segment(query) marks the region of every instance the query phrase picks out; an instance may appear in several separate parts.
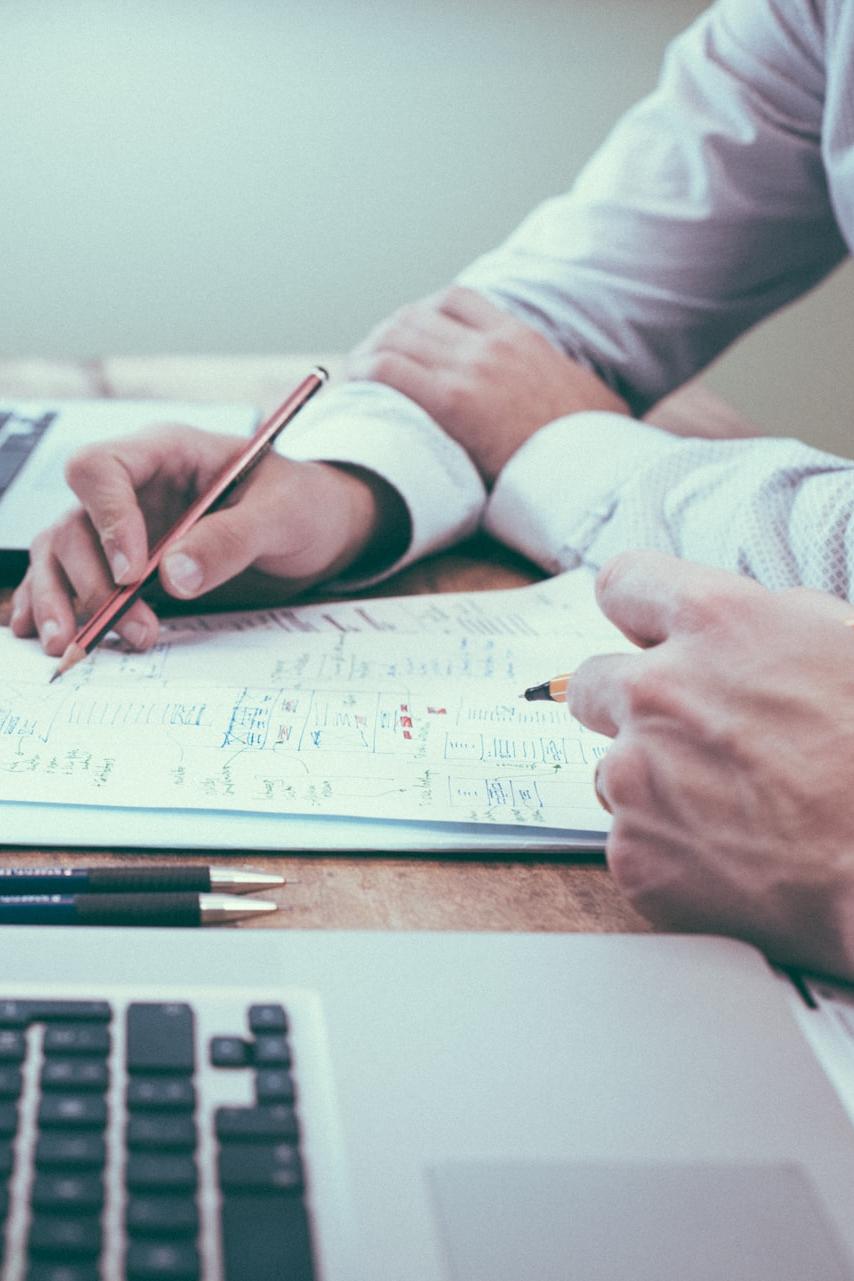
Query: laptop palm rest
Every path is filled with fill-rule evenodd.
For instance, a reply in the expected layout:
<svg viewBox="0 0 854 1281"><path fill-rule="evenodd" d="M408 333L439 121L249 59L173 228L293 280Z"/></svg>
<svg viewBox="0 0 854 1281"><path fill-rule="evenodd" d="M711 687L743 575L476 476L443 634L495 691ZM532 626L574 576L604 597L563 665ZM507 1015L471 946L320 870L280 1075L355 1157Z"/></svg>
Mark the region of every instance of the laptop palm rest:
<svg viewBox="0 0 854 1281"><path fill-rule="evenodd" d="M453 1281L571 1281L660 1281L664 1278L699 1281L852 1281L854 1274L801 1169L788 1165L648 1164L554 1164L489 1162L453 1162L430 1168L429 1179Z"/></svg>

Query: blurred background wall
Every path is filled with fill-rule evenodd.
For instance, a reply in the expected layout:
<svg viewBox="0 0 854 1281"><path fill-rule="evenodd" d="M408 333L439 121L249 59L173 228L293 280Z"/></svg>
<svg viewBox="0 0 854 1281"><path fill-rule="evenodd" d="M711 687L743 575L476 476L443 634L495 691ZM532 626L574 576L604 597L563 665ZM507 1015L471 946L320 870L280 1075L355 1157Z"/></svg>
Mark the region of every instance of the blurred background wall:
<svg viewBox="0 0 854 1281"><path fill-rule="evenodd" d="M2 247L0 354L9 356L345 350L397 304L438 287L473 256L500 240L539 199L565 188L621 111L652 86L665 42L703 9L698 0L301 0L0 0L0 243ZM710 385L767 428L852 454L854 275L847 266L813 296L748 336L710 372Z"/></svg>

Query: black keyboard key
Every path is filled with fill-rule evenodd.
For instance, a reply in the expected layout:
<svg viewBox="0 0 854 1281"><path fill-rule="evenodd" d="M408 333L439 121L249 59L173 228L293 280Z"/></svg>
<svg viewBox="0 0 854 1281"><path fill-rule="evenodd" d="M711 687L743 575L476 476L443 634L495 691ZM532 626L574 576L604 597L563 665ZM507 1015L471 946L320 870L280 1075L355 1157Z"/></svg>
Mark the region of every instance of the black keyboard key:
<svg viewBox="0 0 854 1281"><path fill-rule="evenodd" d="M126 1209L126 1227L129 1235L162 1237L170 1239L176 1237L195 1237L198 1231L199 1217L195 1201L182 1197L168 1197L153 1195L148 1196L134 1195L128 1201Z"/></svg>
<svg viewBox="0 0 854 1281"><path fill-rule="evenodd" d="M254 1043L253 1056L256 1066L289 1066L291 1059L290 1052L287 1040L284 1036L276 1035L264 1035L258 1037Z"/></svg>
<svg viewBox="0 0 854 1281"><path fill-rule="evenodd" d="M51 1212L64 1212L68 1214L92 1214L100 1211L104 1201L103 1181L99 1175L86 1173L74 1174L39 1173L35 1179L32 1191L32 1204L36 1209Z"/></svg>
<svg viewBox="0 0 854 1281"><path fill-rule="evenodd" d="M130 1073L148 1073L167 1072L192 1074L195 1066L194 1039L194 1015L189 1005L182 1003L135 1003L128 1006L126 1023L127 1037L127 1068Z"/></svg>
<svg viewBox="0 0 854 1281"><path fill-rule="evenodd" d="M128 1109L133 1111L154 1110L158 1111L191 1112L195 1110L196 1097L193 1082L190 1077L147 1077L135 1076L129 1080L126 1093L126 1101Z"/></svg>
<svg viewBox="0 0 854 1281"><path fill-rule="evenodd" d="M96 1092L105 1093L109 1084L109 1074L106 1062L102 1059L90 1059L49 1059L44 1063L41 1074L41 1087L43 1091L86 1092Z"/></svg>
<svg viewBox="0 0 854 1281"><path fill-rule="evenodd" d="M73 1171L102 1169L106 1161L106 1150L105 1141L102 1135L94 1133L67 1133L58 1132L39 1135L36 1146L35 1163L38 1169L49 1169Z"/></svg>
<svg viewBox="0 0 854 1281"><path fill-rule="evenodd" d="M282 1143L274 1145L248 1144L230 1144L220 1150L218 1161L220 1184L223 1190L270 1192L293 1192L301 1190L303 1183L303 1173L298 1149L291 1144Z"/></svg>
<svg viewBox="0 0 854 1281"><path fill-rule="evenodd" d="M209 1050L211 1066L226 1068L242 1068L250 1065L253 1061L252 1046L241 1038L229 1036L216 1036L211 1039Z"/></svg>
<svg viewBox="0 0 854 1281"><path fill-rule="evenodd" d="M7 1030L0 1031L0 1063L19 1063L23 1061L26 1051L26 1043L24 1033L18 1030Z"/></svg>
<svg viewBox="0 0 854 1281"><path fill-rule="evenodd" d="M259 1104L280 1103L293 1103L295 1096L295 1088L293 1080L288 1070L269 1068L258 1071L255 1078L256 1100Z"/></svg>
<svg viewBox="0 0 854 1281"><path fill-rule="evenodd" d="M101 1281L100 1269L96 1263L82 1262L55 1262L44 1260L37 1260L30 1263L25 1276L27 1281Z"/></svg>
<svg viewBox="0 0 854 1281"><path fill-rule="evenodd" d="M129 1118L126 1130L126 1140L128 1149L136 1150L193 1151L196 1145L196 1129L192 1117L178 1114L165 1116L153 1115L137 1115Z"/></svg>
<svg viewBox="0 0 854 1281"><path fill-rule="evenodd" d="M18 1111L17 1102L0 1102L0 1138L9 1138L15 1135L17 1130L18 1118Z"/></svg>
<svg viewBox="0 0 854 1281"><path fill-rule="evenodd" d="M160 1193L169 1193L182 1191L189 1192L195 1189L197 1177L196 1165L193 1156L181 1154L171 1154L163 1155L144 1152L133 1152L128 1155L126 1170L126 1181L129 1188L136 1191Z"/></svg>
<svg viewBox="0 0 854 1281"><path fill-rule="evenodd" d="M295 1140L299 1131L294 1110L285 1105L278 1104L253 1108L219 1107L215 1113L215 1127L217 1136L221 1142L235 1141L256 1141L269 1143L278 1140Z"/></svg>
<svg viewBox="0 0 854 1281"><path fill-rule="evenodd" d="M110 1031L105 1025L80 1023L62 1026L49 1026L45 1032L43 1046L45 1056L74 1056L107 1057L110 1049Z"/></svg>
<svg viewBox="0 0 854 1281"><path fill-rule="evenodd" d="M222 1239L226 1281L310 1281L314 1278L309 1229L304 1207L300 1198L245 1196L228 1197L224 1201L221 1211Z"/></svg>
<svg viewBox="0 0 854 1281"><path fill-rule="evenodd" d="M5 999L0 1001L0 1028L26 1028L30 1020L29 1013L29 1002Z"/></svg>
<svg viewBox="0 0 854 1281"><path fill-rule="evenodd" d="M272 1033L286 1033L288 1026L287 1018L284 1008L277 1004L256 1004L249 1007L249 1026L254 1034Z"/></svg>
<svg viewBox="0 0 854 1281"><path fill-rule="evenodd" d="M0 1141L0 1178L6 1178L11 1174L14 1163L14 1151L11 1142L4 1142Z"/></svg>
<svg viewBox="0 0 854 1281"><path fill-rule="evenodd" d="M50 1214L36 1214L31 1221L29 1236L29 1249L32 1254L43 1257L80 1259L95 1258L101 1251L101 1226L99 1218L91 1216L62 1217Z"/></svg>
<svg viewBox="0 0 854 1281"><path fill-rule="evenodd" d="M107 1106L104 1098L94 1095L84 1095L46 1094L41 1100L38 1113L39 1128L44 1129L68 1129L101 1130L105 1127L107 1118Z"/></svg>
<svg viewBox="0 0 854 1281"><path fill-rule="evenodd" d="M200 1259L195 1246L188 1242L131 1242L126 1253L125 1274L127 1281L197 1281L200 1275Z"/></svg>
<svg viewBox="0 0 854 1281"><path fill-rule="evenodd" d="M0 1067L0 1098L5 1099L18 1098L22 1085L22 1077L20 1069L15 1066Z"/></svg>
<svg viewBox="0 0 854 1281"><path fill-rule="evenodd" d="M88 1000L39 1000L25 1002L29 1021L51 1023L64 1022L109 1023L112 1017L112 1009L108 1002Z"/></svg>

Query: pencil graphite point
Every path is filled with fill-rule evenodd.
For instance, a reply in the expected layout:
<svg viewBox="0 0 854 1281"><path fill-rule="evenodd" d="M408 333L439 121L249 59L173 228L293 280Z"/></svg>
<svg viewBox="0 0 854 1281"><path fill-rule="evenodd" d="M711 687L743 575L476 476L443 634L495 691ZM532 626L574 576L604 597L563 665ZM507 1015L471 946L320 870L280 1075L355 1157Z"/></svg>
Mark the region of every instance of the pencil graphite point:
<svg viewBox="0 0 854 1281"><path fill-rule="evenodd" d="M57 667L50 678L49 683L53 683L58 678L64 674L84 658L86 657L86 650L72 641L68 646L62 656Z"/></svg>

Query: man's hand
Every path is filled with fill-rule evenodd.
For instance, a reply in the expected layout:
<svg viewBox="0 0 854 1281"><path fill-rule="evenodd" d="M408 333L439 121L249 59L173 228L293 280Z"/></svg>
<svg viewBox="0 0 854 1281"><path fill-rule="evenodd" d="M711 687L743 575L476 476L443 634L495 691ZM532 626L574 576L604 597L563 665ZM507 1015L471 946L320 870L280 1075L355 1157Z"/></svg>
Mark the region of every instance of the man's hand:
<svg viewBox="0 0 854 1281"><path fill-rule="evenodd" d="M616 738L597 771L597 790L615 817L607 848L609 865L620 887L639 910L658 925L730 934L756 943L773 959L854 979L854 630L846 624L854 610L836 598L801 589L774 595L749 580L651 552L624 553L602 569L597 584L601 608L645 653L595 657L579 667L570 684L570 711L589 728Z"/></svg>
<svg viewBox="0 0 854 1281"><path fill-rule="evenodd" d="M61 655L77 628L76 611L88 617L118 584L134 583L143 571L148 550L245 442L187 427L166 427L79 451L66 467L66 478L82 504L36 537L30 552L30 568L13 597L12 631L21 637L38 634L47 653ZM406 518L400 502L387 485L367 472L319 463L293 462L271 452L257 465L224 505L206 516L172 549L160 566L160 585L173 598L194 599L241 575L248 594L244 602L258 604L272 587L276 597L293 594L338 573L379 545L389 549L405 541ZM146 649L157 640L158 620L148 604L138 598L115 628L133 648ZM241 601L240 580L228 603Z"/></svg>
<svg viewBox="0 0 854 1281"><path fill-rule="evenodd" d="M464 447L489 485L513 453L539 428L563 416L584 410L606 410L627 414L627 405L586 368L562 354L538 332L496 307L474 291L455 286L402 309L380 325L352 352L347 364L347 377L379 382L391 386L417 403L451 436Z"/></svg>

